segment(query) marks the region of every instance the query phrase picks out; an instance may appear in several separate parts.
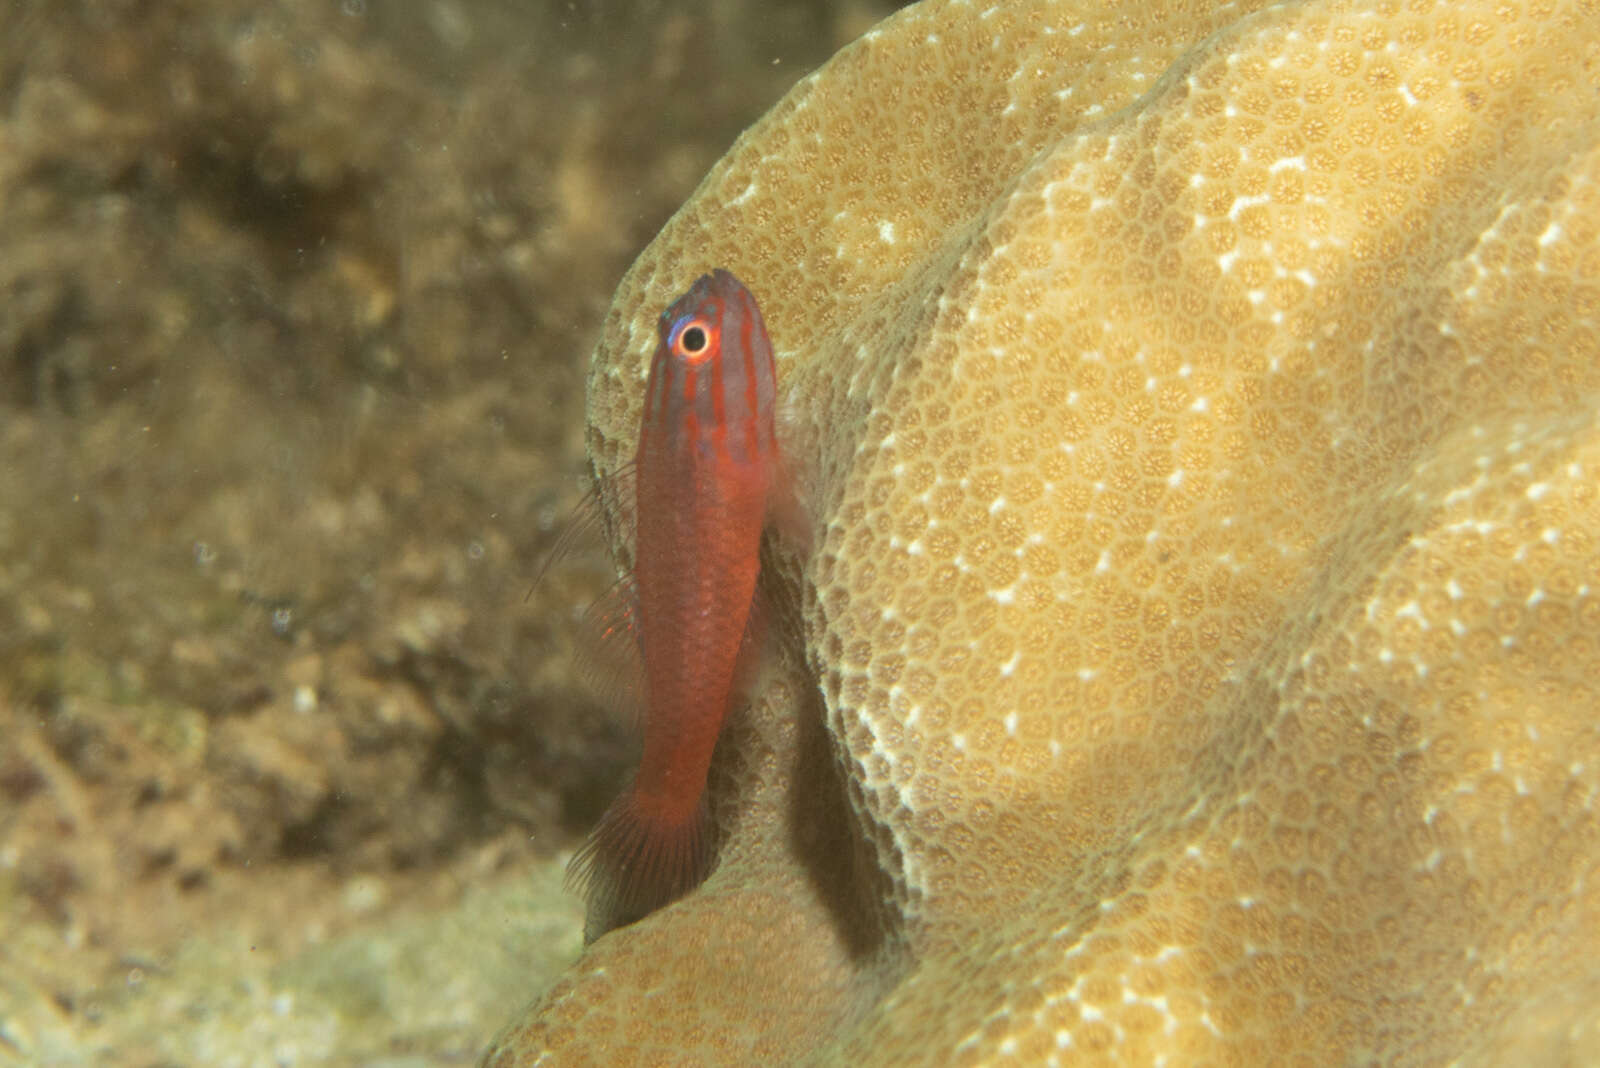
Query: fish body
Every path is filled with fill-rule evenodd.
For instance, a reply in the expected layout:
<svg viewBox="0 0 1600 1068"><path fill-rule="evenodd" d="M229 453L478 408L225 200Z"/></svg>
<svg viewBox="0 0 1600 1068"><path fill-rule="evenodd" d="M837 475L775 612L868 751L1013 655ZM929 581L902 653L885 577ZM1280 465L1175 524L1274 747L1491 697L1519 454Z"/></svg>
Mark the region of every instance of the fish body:
<svg viewBox="0 0 1600 1068"><path fill-rule="evenodd" d="M636 511L633 622L643 664L645 711L643 755L635 777L572 860L572 876L589 894L592 928L628 923L690 890L704 878L710 861L706 783L712 753L732 704L742 670L757 652L752 613L757 593L760 539L776 496L785 490L776 434L776 379L771 344L754 297L729 271L718 270L701 278L663 313L649 373L633 476Z"/></svg>

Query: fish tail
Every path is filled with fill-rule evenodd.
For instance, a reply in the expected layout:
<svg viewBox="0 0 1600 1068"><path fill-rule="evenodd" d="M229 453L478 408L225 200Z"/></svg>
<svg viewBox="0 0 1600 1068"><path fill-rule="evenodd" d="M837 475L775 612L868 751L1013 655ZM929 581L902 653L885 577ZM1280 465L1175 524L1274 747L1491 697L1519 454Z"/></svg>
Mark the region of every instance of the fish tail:
<svg viewBox="0 0 1600 1068"><path fill-rule="evenodd" d="M612 928L631 923L687 893L705 879L711 857L708 807L704 798L685 816L660 810L642 802L632 786L615 800L567 866L567 885L583 894L587 903L586 942Z"/></svg>

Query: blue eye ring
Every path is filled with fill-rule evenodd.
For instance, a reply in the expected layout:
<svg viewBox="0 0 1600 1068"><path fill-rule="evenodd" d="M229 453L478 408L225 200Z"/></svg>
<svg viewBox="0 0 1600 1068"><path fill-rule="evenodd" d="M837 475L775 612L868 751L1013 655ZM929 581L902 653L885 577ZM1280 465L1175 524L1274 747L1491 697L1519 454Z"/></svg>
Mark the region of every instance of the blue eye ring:
<svg viewBox="0 0 1600 1068"><path fill-rule="evenodd" d="M716 346L718 335L714 325L701 316L689 316L678 322L669 334L669 347L676 356L690 363L699 363L709 358Z"/></svg>

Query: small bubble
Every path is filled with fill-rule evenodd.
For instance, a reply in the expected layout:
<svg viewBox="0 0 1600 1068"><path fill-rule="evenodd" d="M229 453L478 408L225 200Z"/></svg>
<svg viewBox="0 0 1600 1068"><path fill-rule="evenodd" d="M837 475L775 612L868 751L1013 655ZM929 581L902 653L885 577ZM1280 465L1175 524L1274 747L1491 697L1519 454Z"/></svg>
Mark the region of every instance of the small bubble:
<svg viewBox="0 0 1600 1068"><path fill-rule="evenodd" d="M213 563L216 558L215 550L207 543L203 541L196 541L193 550L195 563L199 566L206 567Z"/></svg>
<svg viewBox="0 0 1600 1068"><path fill-rule="evenodd" d="M280 637L288 636L292 624L293 616L292 609L286 606L273 609L271 626Z"/></svg>
<svg viewBox="0 0 1600 1068"><path fill-rule="evenodd" d="M467 550L467 554L469 558L475 561L483 558L485 554L485 547L479 540L474 540L469 543Z"/></svg>
<svg viewBox="0 0 1600 1068"><path fill-rule="evenodd" d="M341 7L342 13L348 16L357 17L364 15L366 10L365 0L342 0Z"/></svg>

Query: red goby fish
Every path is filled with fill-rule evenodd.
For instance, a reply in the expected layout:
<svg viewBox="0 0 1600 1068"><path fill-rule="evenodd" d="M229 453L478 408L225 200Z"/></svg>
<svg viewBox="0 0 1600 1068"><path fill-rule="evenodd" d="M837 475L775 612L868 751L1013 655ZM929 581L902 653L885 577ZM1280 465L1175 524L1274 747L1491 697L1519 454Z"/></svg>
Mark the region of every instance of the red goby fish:
<svg viewBox="0 0 1600 1068"><path fill-rule="evenodd" d="M645 711L643 756L635 777L573 858L568 878L588 896L591 922L604 929L634 920L684 894L705 878L711 857L705 784L714 748L736 695L737 681L756 653L752 611L757 592L760 538L779 495L788 492L775 432L776 376L770 341L753 295L730 272L720 269L697 280L660 318L658 343L650 366L634 468L636 534L631 615L643 665Z"/></svg>

